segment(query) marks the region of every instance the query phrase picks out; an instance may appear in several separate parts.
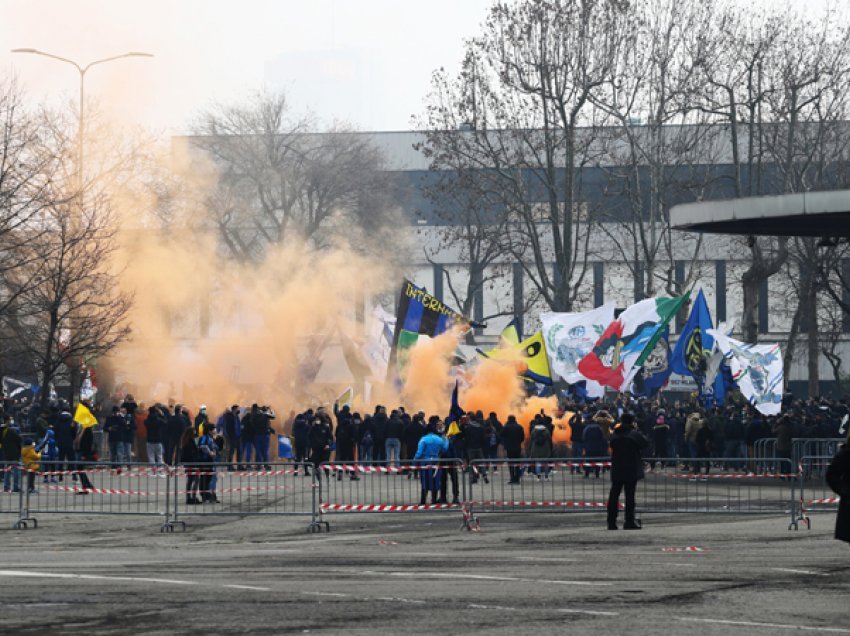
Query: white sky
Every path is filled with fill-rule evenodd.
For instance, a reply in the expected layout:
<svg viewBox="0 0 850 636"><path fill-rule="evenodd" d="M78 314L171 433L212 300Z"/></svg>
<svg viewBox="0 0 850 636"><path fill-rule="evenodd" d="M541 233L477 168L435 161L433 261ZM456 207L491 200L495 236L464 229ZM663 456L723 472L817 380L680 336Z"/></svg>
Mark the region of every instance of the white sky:
<svg viewBox="0 0 850 636"><path fill-rule="evenodd" d="M492 0L0 0L0 77L14 75L25 88L28 100L53 102L77 99L78 73L70 66L41 56L9 53L12 48L35 48L84 63L128 51L152 52L156 58L121 60L93 68L86 77L87 98L96 99L104 110L122 119L169 134L184 132L194 113L215 101L240 100L256 88L285 88L296 110L313 110L322 121L345 120L362 130L402 130L411 128L411 114L420 113L432 71L442 66L456 70L462 54L462 39L474 36ZM791 0L802 9L822 5L828 0Z"/></svg>

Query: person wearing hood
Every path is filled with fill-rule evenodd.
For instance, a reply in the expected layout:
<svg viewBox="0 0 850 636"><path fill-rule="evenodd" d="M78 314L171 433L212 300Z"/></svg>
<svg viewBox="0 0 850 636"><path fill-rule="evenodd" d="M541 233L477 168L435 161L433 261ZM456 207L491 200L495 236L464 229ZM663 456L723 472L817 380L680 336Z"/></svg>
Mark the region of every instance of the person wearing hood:
<svg viewBox="0 0 850 636"><path fill-rule="evenodd" d="M404 423L398 410L393 410L387 422L385 429L385 440L384 442L385 454L388 466L393 465L398 468L400 464L401 440L403 436Z"/></svg>
<svg viewBox="0 0 850 636"><path fill-rule="evenodd" d="M346 410L345 416L339 417L344 414L341 411L337 416L337 425L335 433L336 449L336 455L335 460L338 462L353 463L355 460L355 443L357 431L355 422L360 423L360 414L356 413L352 415L346 411L349 407L347 405L342 408ZM349 476L352 481L357 481L359 478L355 471L350 471ZM343 476L343 471L339 471L337 475L338 480L342 480Z"/></svg>
<svg viewBox="0 0 850 636"><path fill-rule="evenodd" d="M449 450L448 440L438 434L437 429L439 423L439 417L436 421L432 419L426 427L426 433L420 440L413 460L427 465L420 470L421 490L420 505L426 505L428 492L432 494L432 503L436 505L439 501L438 493L441 481L441 470L437 464L441 456Z"/></svg>

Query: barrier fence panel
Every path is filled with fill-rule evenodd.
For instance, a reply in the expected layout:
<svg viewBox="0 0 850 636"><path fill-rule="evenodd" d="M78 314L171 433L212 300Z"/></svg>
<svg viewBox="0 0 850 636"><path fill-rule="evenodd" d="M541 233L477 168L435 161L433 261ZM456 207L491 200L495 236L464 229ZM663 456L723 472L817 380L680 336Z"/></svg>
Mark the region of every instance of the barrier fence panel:
<svg viewBox="0 0 850 636"><path fill-rule="evenodd" d="M677 458L654 459L646 463L644 478L639 481L636 496L638 513L707 513L788 515L791 520L790 527L796 527L796 491L798 475L788 459L764 460L764 472L747 472L743 458L713 458L688 461L683 471ZM475 483L470 479L469 513L506 512L578 512L605 511L607 507L610 463L607 458L591 459L581 461L565 459L529 460L473 461L471 474L480 476ZM699 475L694 473L696 463L700 471Z"/></svg>
<svg viewBox="0 0 850 636"><path fill-rule="evenodd" d="M171 483L171 492L173 517L169 524L171 530L178 524L185 530L185 517L238 516L302 516L311 518L309 528L312 532L321 528L318 516L319 484L310 464L289 462L264 465L244 465L220 463L183 464L174 468Z"/></svg>
<svg viewBox="0 0 850 636"><path fill-rule="evenodd" d="M19 462L0 462L0 473L3 483L3 492L0 498L0 513L3 517L4 523L7 519L13 528L27 527L20 522L24 503L23 497L26 486L26 479L22 466Z"/></svg>
<svg viewBox="0 0 850 636"><path fill-rule="evenodd" d="M606 458L579 460L564 459L537 460L531 459L489 460L472 462L470 474L470 504L475 513L500 512L504 513L523 512L598 512L605 509L610 485L609 481L610 461Z"/></svg>
<svg viewBox="0 0 850 636"><path fill-rule="evenodd" d="M684 470L671 459L661 459L655 470L646 470L644 479L639 482L637 493L637 508L639 512L654 513L707 513L740 515L751 514L765 514L788 515L790 519L789 529L796 526L796 494L798 471L789 459L762 459L758 464L759 471L750 471L743 460L738 458L705 458L688 461Z"/></svg>
<svg viewBox="0 0 850 636"><path fill-rule="evenodd" d="M101 463L39 461L39 470L27 470L25 478L28 482L21 517L22 521L36 525L38 516L53 514L117 515L140 515L164 517L168 522L169 468L152 466L148 464L133 464L117 467Z"/></svg>
<svg viewBox="0 0 850 636"><path fill-rule="evenodd" d="M764 459L776 459L776 450L777 438L763 438L755 440L753 447L753 459L756 466L750 466L751 470L760 470L759 462Z"/></svg>
<svg viewBox="0 0 850 636"><path fill-rule="evenodd" d="M833 458L833 455L823 455L819 456L801 456L799 470L800 509L798 520L803 522L810 530L811 520L808 513L827 512L834 513L838 511L839 497L829 487L826 481L826 471Z"/></svg>
<svg viewBox="0 0 850 636"><path fill-rule="evenodd" d="M429 512L462 511L467 495L464 467L460 460L447 460L419 462L397 465L388 462L330 462L322 464L318 471L321 487L320 513L343 512ZM423 502L423 487L428 489ZM434 490L438 494L435 501Z"/></svg>
<svg viewBox="0 0 850 636"><path fill-rule="evenodd" d="M792 440L792 461L799 466L803 457L831 457L836 454L841 444L845 442L845 438L796 438Z"/></svg>

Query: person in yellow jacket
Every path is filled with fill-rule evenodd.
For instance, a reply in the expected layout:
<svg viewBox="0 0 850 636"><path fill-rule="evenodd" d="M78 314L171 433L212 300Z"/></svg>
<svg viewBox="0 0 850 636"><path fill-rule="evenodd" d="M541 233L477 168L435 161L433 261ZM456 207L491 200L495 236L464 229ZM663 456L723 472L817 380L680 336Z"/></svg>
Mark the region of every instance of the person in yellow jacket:
<svg viewBox="0 0 850 636"><path fill-rule="evenodd" d="M690 414L686 419L685 428L685 437L688 447L690 458L694 460L698 457L697 436L698 432L703 426L705 419L702 410L698 409ZM693 472L699 473L699 462L693 461L692 466Z"/></svg>
<svg viewBox="0 0 850 636"><path fill-rule="evenodd" d="M35 487L35 481L36 473L40 467L39 461L43 455L35 450L33 439L26 439L21 451L21 459L24 465L27 475L27 485L28 493L33 494L37 494Z"/></svg>

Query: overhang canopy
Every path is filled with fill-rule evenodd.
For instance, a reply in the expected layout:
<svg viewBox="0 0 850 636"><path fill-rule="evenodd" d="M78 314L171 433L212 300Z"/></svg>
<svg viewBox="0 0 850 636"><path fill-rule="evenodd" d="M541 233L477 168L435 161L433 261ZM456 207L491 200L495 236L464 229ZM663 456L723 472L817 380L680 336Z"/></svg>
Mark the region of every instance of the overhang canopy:
<svg viewBox="0 0 850 636"><path fill-rule="evenodd" d="M684 231L746 235L850 237L850 190L832 190L771 196L751 197L675 205L671 210L671 225L675 229Z"/></svg>

